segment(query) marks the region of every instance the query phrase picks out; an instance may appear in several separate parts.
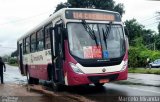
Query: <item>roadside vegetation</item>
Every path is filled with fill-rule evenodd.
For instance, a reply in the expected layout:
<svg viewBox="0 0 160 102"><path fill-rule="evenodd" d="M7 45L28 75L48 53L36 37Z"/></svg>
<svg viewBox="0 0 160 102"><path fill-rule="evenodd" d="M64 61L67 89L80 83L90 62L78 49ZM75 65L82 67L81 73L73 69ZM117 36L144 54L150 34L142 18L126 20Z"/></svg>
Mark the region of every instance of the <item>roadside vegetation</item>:
<svg viewBox="0 0 160 102"><path fill-rule="evenodd" d="M8 64L12 66L18 66L17 58L12 58L12 57L8 59Z"/></svg>
<svg viewBox="0 0 160 102"><path fill-rule="evenodd" d="M131 73L136 73L149 74L155 74L160 75L160 68L150 68L152 69L146 68L148 69L142 68L129 68L128 72Z"/></svg>
<svg viewBox="0 0 160 102"><path fill-rule="evenodd" d="M4 62L12 66L18 66L18 63L17 58L18 57L14 56L5 55L2 57Z"/></svg>
<svg viewBox="0 0 160 102"><path fill-rule="evenodd" d="M129 73L135 73L152 74L156 74L160 75L160 68L155 69L153 68L150 69L146 68L148 66L147 59L148 58L150 59L150 63L151 62L157 59L160 59L160 23L157 28L158 28L158 33L149 29L147 29L142 25L137 22L136 19L131 19L133 20L128 20L125 22L127 29L128 27L129 37L128 35L129 41L129 46L130 44L129 51L129 64L128 62L129 69Z"/></svg>

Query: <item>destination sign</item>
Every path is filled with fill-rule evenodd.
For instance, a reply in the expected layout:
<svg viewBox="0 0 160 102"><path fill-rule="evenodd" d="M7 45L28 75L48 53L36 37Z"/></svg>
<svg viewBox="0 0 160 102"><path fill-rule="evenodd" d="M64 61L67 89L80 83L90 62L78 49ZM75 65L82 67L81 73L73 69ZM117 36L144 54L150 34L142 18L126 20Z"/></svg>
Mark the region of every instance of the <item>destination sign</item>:
<svg viewBox="0 0 160 102"><path fill-rule="evenodd" d="M108 21L121 21L120 16L118 13L105 12L99 11L83 10L67 10L65 14L66 18L69 19L75 19L84 20L82 19L89 20L93 20Z"/></svg>

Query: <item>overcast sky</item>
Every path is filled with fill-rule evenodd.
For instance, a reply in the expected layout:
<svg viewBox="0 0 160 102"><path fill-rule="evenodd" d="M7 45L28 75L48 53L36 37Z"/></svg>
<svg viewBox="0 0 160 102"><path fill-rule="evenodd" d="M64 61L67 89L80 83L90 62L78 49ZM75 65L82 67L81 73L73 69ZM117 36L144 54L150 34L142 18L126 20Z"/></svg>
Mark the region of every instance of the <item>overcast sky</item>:
<svg viewBox="0 0 160 102"><path fill-rule="evenodd" d="M32 28L48 17L51 13L53 13L57 4L61 2L65 2L68 0L0 0L0 56L7 54L15 50L16 50L16 43L17 39L30 29ZM125 7L125 13L123 17L123 21L128 20L134 18L138 20L138 22L143 23L141 24L146 25L146 28L150 29L157 30L157 25L156 16L154 19L154 17L159 10L160 13L160 1L156 1L138 0L115 0L117 4L118 3L123 3Z"/></svg>

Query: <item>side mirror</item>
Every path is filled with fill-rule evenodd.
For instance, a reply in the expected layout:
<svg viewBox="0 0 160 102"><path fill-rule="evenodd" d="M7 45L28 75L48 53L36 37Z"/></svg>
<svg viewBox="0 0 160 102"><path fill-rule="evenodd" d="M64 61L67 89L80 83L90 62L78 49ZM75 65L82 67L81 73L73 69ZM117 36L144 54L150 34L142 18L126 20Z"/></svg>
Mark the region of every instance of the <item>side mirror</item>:
<svg viewBox="0 0 160 102"><path fill-rule="evenodd" d="M125 34L128 38L129 35L129 32L127 27L124 27Z"/></svg>
<svg viewBox="0 0 160 102"><path fill-rule="evenodd" d="M126 38L126 42L128 50L129 48L129 40L128 42L129 36L129 32L127 28L128 27L124 27Z"/></svg>

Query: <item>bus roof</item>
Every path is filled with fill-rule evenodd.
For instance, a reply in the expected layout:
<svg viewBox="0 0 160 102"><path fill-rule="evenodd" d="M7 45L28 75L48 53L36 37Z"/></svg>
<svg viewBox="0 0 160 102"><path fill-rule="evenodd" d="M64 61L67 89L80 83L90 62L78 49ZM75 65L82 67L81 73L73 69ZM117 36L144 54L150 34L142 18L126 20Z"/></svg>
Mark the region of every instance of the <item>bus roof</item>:
<svg viewBox="0 0 160 102"><path fill-rule="evenodd" d="M118 12L110 11L106 10L96 9L82 8L64 8L54 13L49 17L38 25L34 27L34 28L30 30L17 40L19 41L26 37L31 35L32 34L36 31L42 28L48 24L52 21L54 20L52 19L55 19L59 17L63 17L63 15L64 15L66 10L79 10L83 11L87 10L88 11L95 11L99 12L100 10L100 12L113 13L120 15Z"/></svg>

